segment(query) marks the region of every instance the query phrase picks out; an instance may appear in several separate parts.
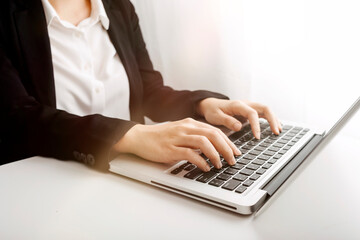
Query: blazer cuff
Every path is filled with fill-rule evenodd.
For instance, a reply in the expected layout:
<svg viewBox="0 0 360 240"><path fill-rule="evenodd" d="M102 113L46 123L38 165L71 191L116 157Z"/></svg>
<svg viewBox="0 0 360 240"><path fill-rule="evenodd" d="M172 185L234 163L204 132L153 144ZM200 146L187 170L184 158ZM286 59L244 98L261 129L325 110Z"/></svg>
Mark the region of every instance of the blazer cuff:
<svg viewBox="0 0 360 240"><path fill-rule="evenodd" d="M93 159L89 159L94 161L92 162L90 161L86 162L88 165L98 170L103 172L107 172L109 169L109 162L115 158L117 154L112 150L113 146L125 135L127 131L133 127L135 125L139 123L131 121L117 120L119 121L116 127L113 128L112 132L109 136L109 141L108 141L103 145L102 149L103 150L98 152L97 156L94 155L94 159ZM91 154L90 157L91 158Z"/></svg>

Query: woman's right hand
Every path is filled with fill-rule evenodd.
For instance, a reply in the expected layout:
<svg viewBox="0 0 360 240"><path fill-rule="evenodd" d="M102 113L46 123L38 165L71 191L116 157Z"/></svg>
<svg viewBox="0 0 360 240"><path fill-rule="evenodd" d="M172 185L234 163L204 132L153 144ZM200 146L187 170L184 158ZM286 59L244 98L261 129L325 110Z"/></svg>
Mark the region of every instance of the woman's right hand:
<svg viewBox="0 0 360 240"><path fill-rule="evenodd" d="M144 125L138 124L131 128L114 146L114 150L120 153L131 153L151 161L165 163L174 163L184 159L196 165L203 171L209 171L210 168L206 161L194 150L199 149L211 162L217 168L222 168L219 153L223 156L226 161L231 165L235 164L234 155L240 155L241 153L237 148L222 131L208 124L197 121L189 118L183 120L155 125Z"/></svg>

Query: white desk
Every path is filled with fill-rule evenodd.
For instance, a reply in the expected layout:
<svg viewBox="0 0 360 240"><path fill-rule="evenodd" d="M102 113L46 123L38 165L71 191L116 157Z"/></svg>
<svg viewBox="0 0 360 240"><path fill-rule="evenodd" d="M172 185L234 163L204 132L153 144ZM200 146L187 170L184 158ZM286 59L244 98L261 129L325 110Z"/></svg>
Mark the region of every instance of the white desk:
<svg viewBox="0 0 360 240"><path fill-rule="evenodd" d="M354 239L360 239L360 195L359 191L360 175L360 140L350 139L339 135L316 156L309 158L259 213L251 216L242 216L135 181L109 173L100 173L74 162L65 162L37 157L5 165L0 167L0 239L182 239Z"/></svg>

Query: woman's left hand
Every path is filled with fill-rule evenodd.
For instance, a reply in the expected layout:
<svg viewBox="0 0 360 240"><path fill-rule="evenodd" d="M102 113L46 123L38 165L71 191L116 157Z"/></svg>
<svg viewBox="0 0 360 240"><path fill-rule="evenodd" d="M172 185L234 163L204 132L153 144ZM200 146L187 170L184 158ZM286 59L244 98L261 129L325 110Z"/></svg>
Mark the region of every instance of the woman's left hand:
<svg viewBox="0 0 360 240"><path fill-rule="evenodd" d="M234 131L239 131L242 127L242 123L237 119L233 116L240 116L248 120L251 126L254 136L258 139L260 139L260 131L259 118L263 118L267 120L273 133L277 135L282 131L281 123L271 110L270 108L262 104L245 101L233 100L227 100L212 98L207 98L199 102L197 109L198 113L206 119L208 123L215 125L223 125L228 128Z"/></svg>

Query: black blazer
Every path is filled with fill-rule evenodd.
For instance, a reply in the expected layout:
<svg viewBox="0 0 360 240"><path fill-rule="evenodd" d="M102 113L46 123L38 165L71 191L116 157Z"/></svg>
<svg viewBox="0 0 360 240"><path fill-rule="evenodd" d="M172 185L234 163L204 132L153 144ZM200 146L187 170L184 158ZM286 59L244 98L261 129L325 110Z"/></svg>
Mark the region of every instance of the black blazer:
<svg viewBox="0 0 360 240"><path fill-rule="evenodd" d="M196 117L195 106L198 101L208 97L227 98L222 95L206 91L176 91L164 85L161 74L154 70L150 59L140 30L138 18L130 1L126 0L103 0L104 6L110 22L108 33L113 44L122 61L128 75L130 88L130 113L132 121L128 121L106 117L97 114L81 117L56 109L56 101L51 51L46 22L41 0L2 0L0 10L0 109L1 113L0 126L0 154L1 164L37 155L51 157L59 159L74 159L102 169L108 169L108 158L111 147L137 122L143 123L145 115L155 121L177 120L186 117Z"/></svg>

